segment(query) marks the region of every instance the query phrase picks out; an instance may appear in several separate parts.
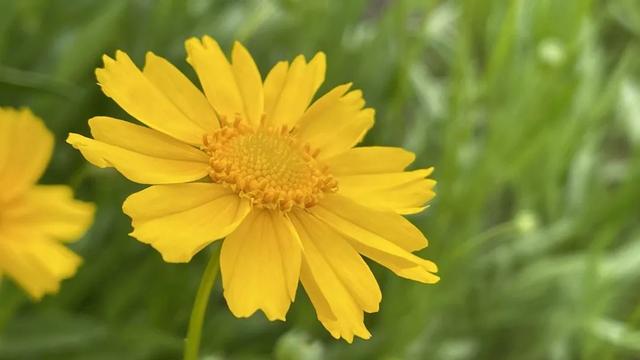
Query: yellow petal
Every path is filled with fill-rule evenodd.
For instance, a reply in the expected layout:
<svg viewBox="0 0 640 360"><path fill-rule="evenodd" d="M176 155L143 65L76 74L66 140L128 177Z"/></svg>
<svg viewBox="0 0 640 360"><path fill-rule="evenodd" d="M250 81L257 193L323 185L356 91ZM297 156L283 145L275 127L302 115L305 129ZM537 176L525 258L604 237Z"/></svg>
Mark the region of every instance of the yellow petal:
<svg viewBox="0 0 640 360"><path fill-rule="evenodd" d="M47 274L42 265L35 263L35 264L26 257L22 249L16 246L16 242L9 242L3 233L3 238L0 238L0 268L0 272L7 275L25 290L30 296L36 300L40 299L47 293L53 293L58 291L59 287L59 283L51 274Z"/></svg>
<svg viewBox="0 0 640 360"><path fill-rule="evenodd" d="M286 61L280 61L272 68L266 77L264 83L264 112L267 114L273 114L275 108L278 102L281 93L286 81L289 68L289 63Z"/></svg>
<svg viewBox="0 0 640 360"><path fill-rule="evenodd" d="M364 103L361 92L357 90L344 94L352 84L345 84L337 87L319 99L305 112L297 126L296 133L298 137L320 151L318 156L320 160L328 159L350 149L362 140L369 129L373 126L375 111L370 108L363 109Z"/></svg>
<svg viewBox="0 0 640 360"><path fill-rule="evenodd" d="M432 273L438 271L434 263L420 258L408 252L426 246L426 240L418 230L400 215L371 210L339 195L328 195L316 206L310 209L311 213L350 239L352 244L359 252L393 271L399 276L426 283L433 283L438 281L438 277Z"/></svg>
<svg viewBox="0 0 640 360"><path fill-rule="evenodd" d="M154 82L142 73L125 53L117 51L115 60L105 55L103 58L105 67L96 70L96 75L104 93L135 118L154 129L187 143L194 144L201 144L203 135L215 129L215 125L211 128L205 128L203 124L212 123L204 119L192 120L189 115L201 115L196 110L186 113L180 108L186 104L181 94L179 98L173 98L180 92L176 89L165 83L169 81L176 83L184 90L186 79L176 77L173 71L166 73L166 79L160 82L153 70L158 63L151 65ZM156 84L161 83L161 88ZM168 88L172 90L165 92Z"/></svg>
<svg viewBox="0 0 640 360"><path fill-rule="evenodd" d="M377 242L367 243L360 241L353 241L352 239L351 244L358 252L389 269L397 275L404 278L428 284L433 284L439 282L439 277L435 274L438 270L436 264L431 261L423 259L408 252L390 243L381 243Z"/></svg>
<svg viewBox="0 0 640 360"><path fill-rule="evenodd" d="M80 151L87 160L101 168L114 167L126 177L135 182L146 184L162 184L179 183L197 180L207 176L209 168L208 157L205 153L196 148L151 129L120 120L106 117L94 117L88 121L95 140L71 133L66 141Z"/></svg>
<svg viewBox="0 0 640 360"><path fill-rule="evenodd" d="M209 132L219 128L219 124L215 112L204 95L189 79L167 60L152 53L148 52L143 70L143 74L188 118L202 129Z"/></svg>
<svg viewBox="0 0 640 360"><path fill-rule="evenodd" d="M323 52L318 52L308 64L302 55L295 58L290 67L280 63L274 68L265 81L265 99L266 97L265 108L267 111L267 121L274 126L280 126L285 125L291 128L297 123L311 102L317 90L324 81L326 69L326 58ZM286 77L283 81L282 76L283 68L286 72Z"/></svg>
<svg viewBox="0 0 640 360"><path fill-rule="evenodd" d="M187 60L195 70L208 100L218 114L224 117L229 121L233 121L237 114L246 119L246 114L241 92L236 82L234 71L225 56L218 43L209 36L204 36L201 41L195 38L191 38L185 42L186 51L188 55Z"/></svg>
<svg viewBox="0 0 640 360"><path fill-rule="evenodd" d="M346 238L341 234L314 217L303 211L297 210L292 213L291 219L299 235L305 233L306 242L303 242L303 257L314 258L320 257L329 265L329 269L351 294L362 310L370 313L378 311L379 305L382 298L378 284L371 271L358 252L353 249ZM308 242L313 243L311 247L304 246Z"/></svg>
<svg viewBox="0 0 640 360"><path fill-rule="evenodd" d="M347 342L352 343L354 335L366 339L371 336L364 324L363 310L368 312L377 311L381 295L375 279L362 259L346 241L343 237L306 213L298 212L292 219L302 242L303 250L303 259L301 271L301 281L315 309L319 320L331 334L334 338L344 338Z"/></svg>
<svg viewBox="0 0 640 360"><path fill-rule="evenodd" d="M56 293L59 289L61 281L74 275L82 261L80 257L60 244L54 241L41 238L33 238L21 237L19 233L13 233L1 232L0 237L0 272L5 273L14 280L33 298L38 300L48 293Z"/></svg>
<svg viewBox="0 0 640 360"><path fill-rule="evenodd" d="M244 103L244 111L250 123L256 126L260 124L260 121L264 111L264 96L261 75L253 59L250 54L242 44L235 42L232 52L232 68L236 82Z"/></svg>
<svg viewBox="0 0 640 360"><path fill-rule="evenodd" d="M386 173L402 171L410 164L414 161L415 157L413 153L397 147L385 147L373 146L371 147L362 147L352 148L338 155L326 160L325 163L329 166L331 174L335 176L367 174L371 174Z"/></svg>
<svg viewBox="0 0 640 360"><path fill-rule="evenodd" d="M436 183L434 180L425 178L432 172L433 168L406 172L350 175L337 176L340 194L350 198L365 206L384 211L392 211L402 214L410 214L422 211L426 203L435 196L433 189Z"/></svg>
<svg viewBox="0 0 640 360"><path fill-rule="evenodd" d="M346 229L356 227L360 229L362 234L369 233L384 239L408 251L415 251L423 248L427 246L427 240L420 230L402 216L391 212L375 210L359 204L352 200L338 194L331 194L325 196L318 205L310 210L345 235L351 236ZM335 223L331 223L331 219L339 219ZM345 224L344 229L337 224Z"/></svg>
<svg viewBox="0 0 640 360"><path fill-rule="evenodd" d="M3 226L18 229L27 234L33 234L34 236L45 235L59 240L74 241L79 239L91 225L95 208L93 204L80 201L73 199L73 194L70 187L59 185L41 185L30 188L26 193L7 204L1 215L4 222Z"/></svg>
<svg viewBox="0 0 640 360"><path fill-rule="evenodd" d="M0 201L6 201L23 193L38 180L46 168L52 153L54 142L53 136L47 129L41 120L34 115L27 109L16 110L9 108L0 108L0 189Z"/></svg>
<svg viewBox="0 0 640 360"><path fill-rule="evenodd" d="M41 241L26 241L24 244L24 250L30 254L33 260L37 261L46 271L58 280L66 279L72 277L83 260L76 254L64 246L52 240L43 240Z"/></svg>
<svg viewBox="0 0 640 360"><path fill-rule="evenodd" d="M378 311L381 298L381 293L376 280L367 265L357 251L349 244L348 239L319 220L303 211L297 209L291 216L292 221L298 233L305 233L307 241L313 243L309 248L303 246L303 256L307 258L323 258L314 260L324 262L330 267L326 270L333 272L336 277L353 297L360 308L369 313Z"/></svg>
<svg viewBox="0 0 640 360"><path fill-rule="evenodd" d="M269 320L284 320L289 307L295 296L299 275L301 258L300 241L289 219L278 212L266 210L254 210L236 230L223 241L221 253L221 270L225 298L232 313L238 317L249 317L258 310L262 310Z"/></svg>
<svg viewBox="0 0 640 360"><path fill-rule="evenodd" d="M221 185L210 183L191 183L189 184L163 185L153 186L129 196L123 205L123 211L132 218L132 223L134 230L130 235L142 242L150 244L159 251L166 262L189 262L195 254L212 242L229 234L239 225L251 209L248 201L241 199L232 191Z"/></svg>

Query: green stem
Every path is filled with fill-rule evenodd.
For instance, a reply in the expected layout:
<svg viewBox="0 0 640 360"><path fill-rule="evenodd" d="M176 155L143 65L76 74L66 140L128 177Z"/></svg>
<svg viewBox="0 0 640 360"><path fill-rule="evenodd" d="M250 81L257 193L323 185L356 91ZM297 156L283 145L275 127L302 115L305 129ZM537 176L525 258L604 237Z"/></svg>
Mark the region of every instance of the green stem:
<svg viewBox="0 0 640 360"><path fill-rule="evenodd" d="M198 357L204 320L207 307L211 292L215 282L219 268L219 264L220 246L216 244L212 252L211 257L203 274L192 310L186 341L184 355L184 360L198 360Z"/></svg>

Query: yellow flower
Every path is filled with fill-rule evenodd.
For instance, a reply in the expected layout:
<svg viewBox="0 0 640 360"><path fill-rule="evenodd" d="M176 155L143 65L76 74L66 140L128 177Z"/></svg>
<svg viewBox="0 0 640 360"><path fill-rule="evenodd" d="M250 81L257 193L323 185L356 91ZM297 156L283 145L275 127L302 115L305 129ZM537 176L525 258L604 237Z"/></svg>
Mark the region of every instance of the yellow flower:
<svg viewBox="0 0 640 360"><path fill-rule="evenodd" d="M46 294L58 292L61 281L74 275L82 259L61 243L75 240L83 235L92 222L94 209L94 205L74 200L70 187L59 185L35 185L47 166L53 150L54 138L42 122L27 109L17 110L9 108L0 108L0 260L0 274L5 274L16 281L33 299L39 299Z"/></svg>
<svg viewBox="0 0 640 360"><path fill-rule="evenodd" d="M435 264L410 253L428 245L425 236L400 214L418 213L433 196L434 181L426 178L433 169L403 171L415 159L413 154L397 147L354 147L373 125L374 109L365 108L361 90L350 90L351 84L338 86L312 103L313 97L325 78L325 55L319 52L308 63L303 56L277 63L263 81L250 53L239 43L234 44L230 63L212 37L186 41L187 59L198 75L204 94L169 62L149 52L141 72L125 53L118 51L114 59L104 55L104 67L95 71L102 91L148 128L105 116L88 120L94 140L72 133L67 141L82 152L86 159L100 167L114 167L133 182L154 185L127 198L122 208L133 220L133 237L156 248L167 262L187 262L199 251L216 240L224 237L220 258L224 295L234 316L247 317L261 309L270 320L284 320L300 280L315 308L319 319L334 337L352 341L354 336L371 337L363 322L363 312L377 312L382 292L361 254L387 267L399 276L426 283L438 282Z"/></svg>

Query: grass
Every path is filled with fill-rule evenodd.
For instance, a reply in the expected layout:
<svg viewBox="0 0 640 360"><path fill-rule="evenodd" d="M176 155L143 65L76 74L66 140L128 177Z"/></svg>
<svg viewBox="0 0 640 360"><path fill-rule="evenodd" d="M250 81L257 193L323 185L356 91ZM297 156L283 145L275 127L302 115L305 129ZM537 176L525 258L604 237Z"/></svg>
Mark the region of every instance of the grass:
<svg viewBox="0 0 640 360"><path fill-rule="evenodd" d="M93 74L103 53L112 54L117 48L128 52L139 65L148 49L169 59L194 78L184 59L183 41L189 36L211 34L228 48L234 39L243 41L255 56L263 73L276 61L321 50L328 54L328 76L322 91L349 80L364 91L367 102L377 109L377 124L364 143L406 146L417 153L417 164L436 166L438 197L425 213L410 218L430 237L430 246L420 254L439 263L443 280L436 286L424 286L397 278L373 265L384 293L381 311L365 318L374 338L351 345L335 341L323 330L302 291L284 323L268 323L261 314L242 320L231 317L217 286L206 322L202 348L208 359L554 359L632 359L640 357L640 217L640 3L634 0L449 0L344 1L322 0L177 1L0 0L0 105L30 106L58 136L55 157L42 182L71 184L81 198L96 202L99 209L93 229L75 248L86 260L77 277L65 282L60 294L33 305L7 280L0 290L0 359L177 359L181 353L190 309L208 254L202 253L189 265L165 265L157 253L127 236L131 225L120 209L124 197L140 188L111 171L92 168L63 141L69 131L89 132L85 120L97 114L131 119L100 93Z"/></svg>

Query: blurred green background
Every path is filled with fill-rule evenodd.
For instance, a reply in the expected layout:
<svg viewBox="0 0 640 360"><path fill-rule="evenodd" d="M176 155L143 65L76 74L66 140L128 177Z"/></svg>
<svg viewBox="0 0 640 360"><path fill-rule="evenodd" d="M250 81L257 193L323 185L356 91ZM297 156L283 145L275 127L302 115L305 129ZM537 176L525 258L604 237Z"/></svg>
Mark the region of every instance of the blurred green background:
<svg viewBox="0 0 640 360"><path fill-rule="evenodd" d="M186 65L183 41L190 36L208 34L219 40L227 50L235 39L246 43L264 74L276 61L321 50L328 54L328 75L322 92L351 79L377 111L377 124L364 143L407 147L418 154L417 165L435 165L438 196L427 212L410 218L430 237L431 245L420 254L439 263L442 282L431 287L400 279L372 264L384 292L381 312L365 317L374 338L351 345L333 340L318 322L307 298L301 290L286 323L268 323L260 313L249 319L234 319L227 309L217 284L206 322L202 354L207 359L639 359L640 349L640 0L396 0L330 0L178 1L0 0L0 106L30 106L57 135L56 153L42 183L70 183L80 198L98 203L95 226L74 248L86 259L77 276L63 284L62 292L34 305L8 280L0 288L0 359L179 359L190 309L208 255L204 252L188 265L166 265L155 251L127 236L131 224L120 208L125 196L141 188L111 170L93 168L63 141L69 131L88 134L87 119L97 114L132 119L99 91L93 74L102 54L126 50L141 67L147 49L169 59L193 79L194 72Z"/></svg>

